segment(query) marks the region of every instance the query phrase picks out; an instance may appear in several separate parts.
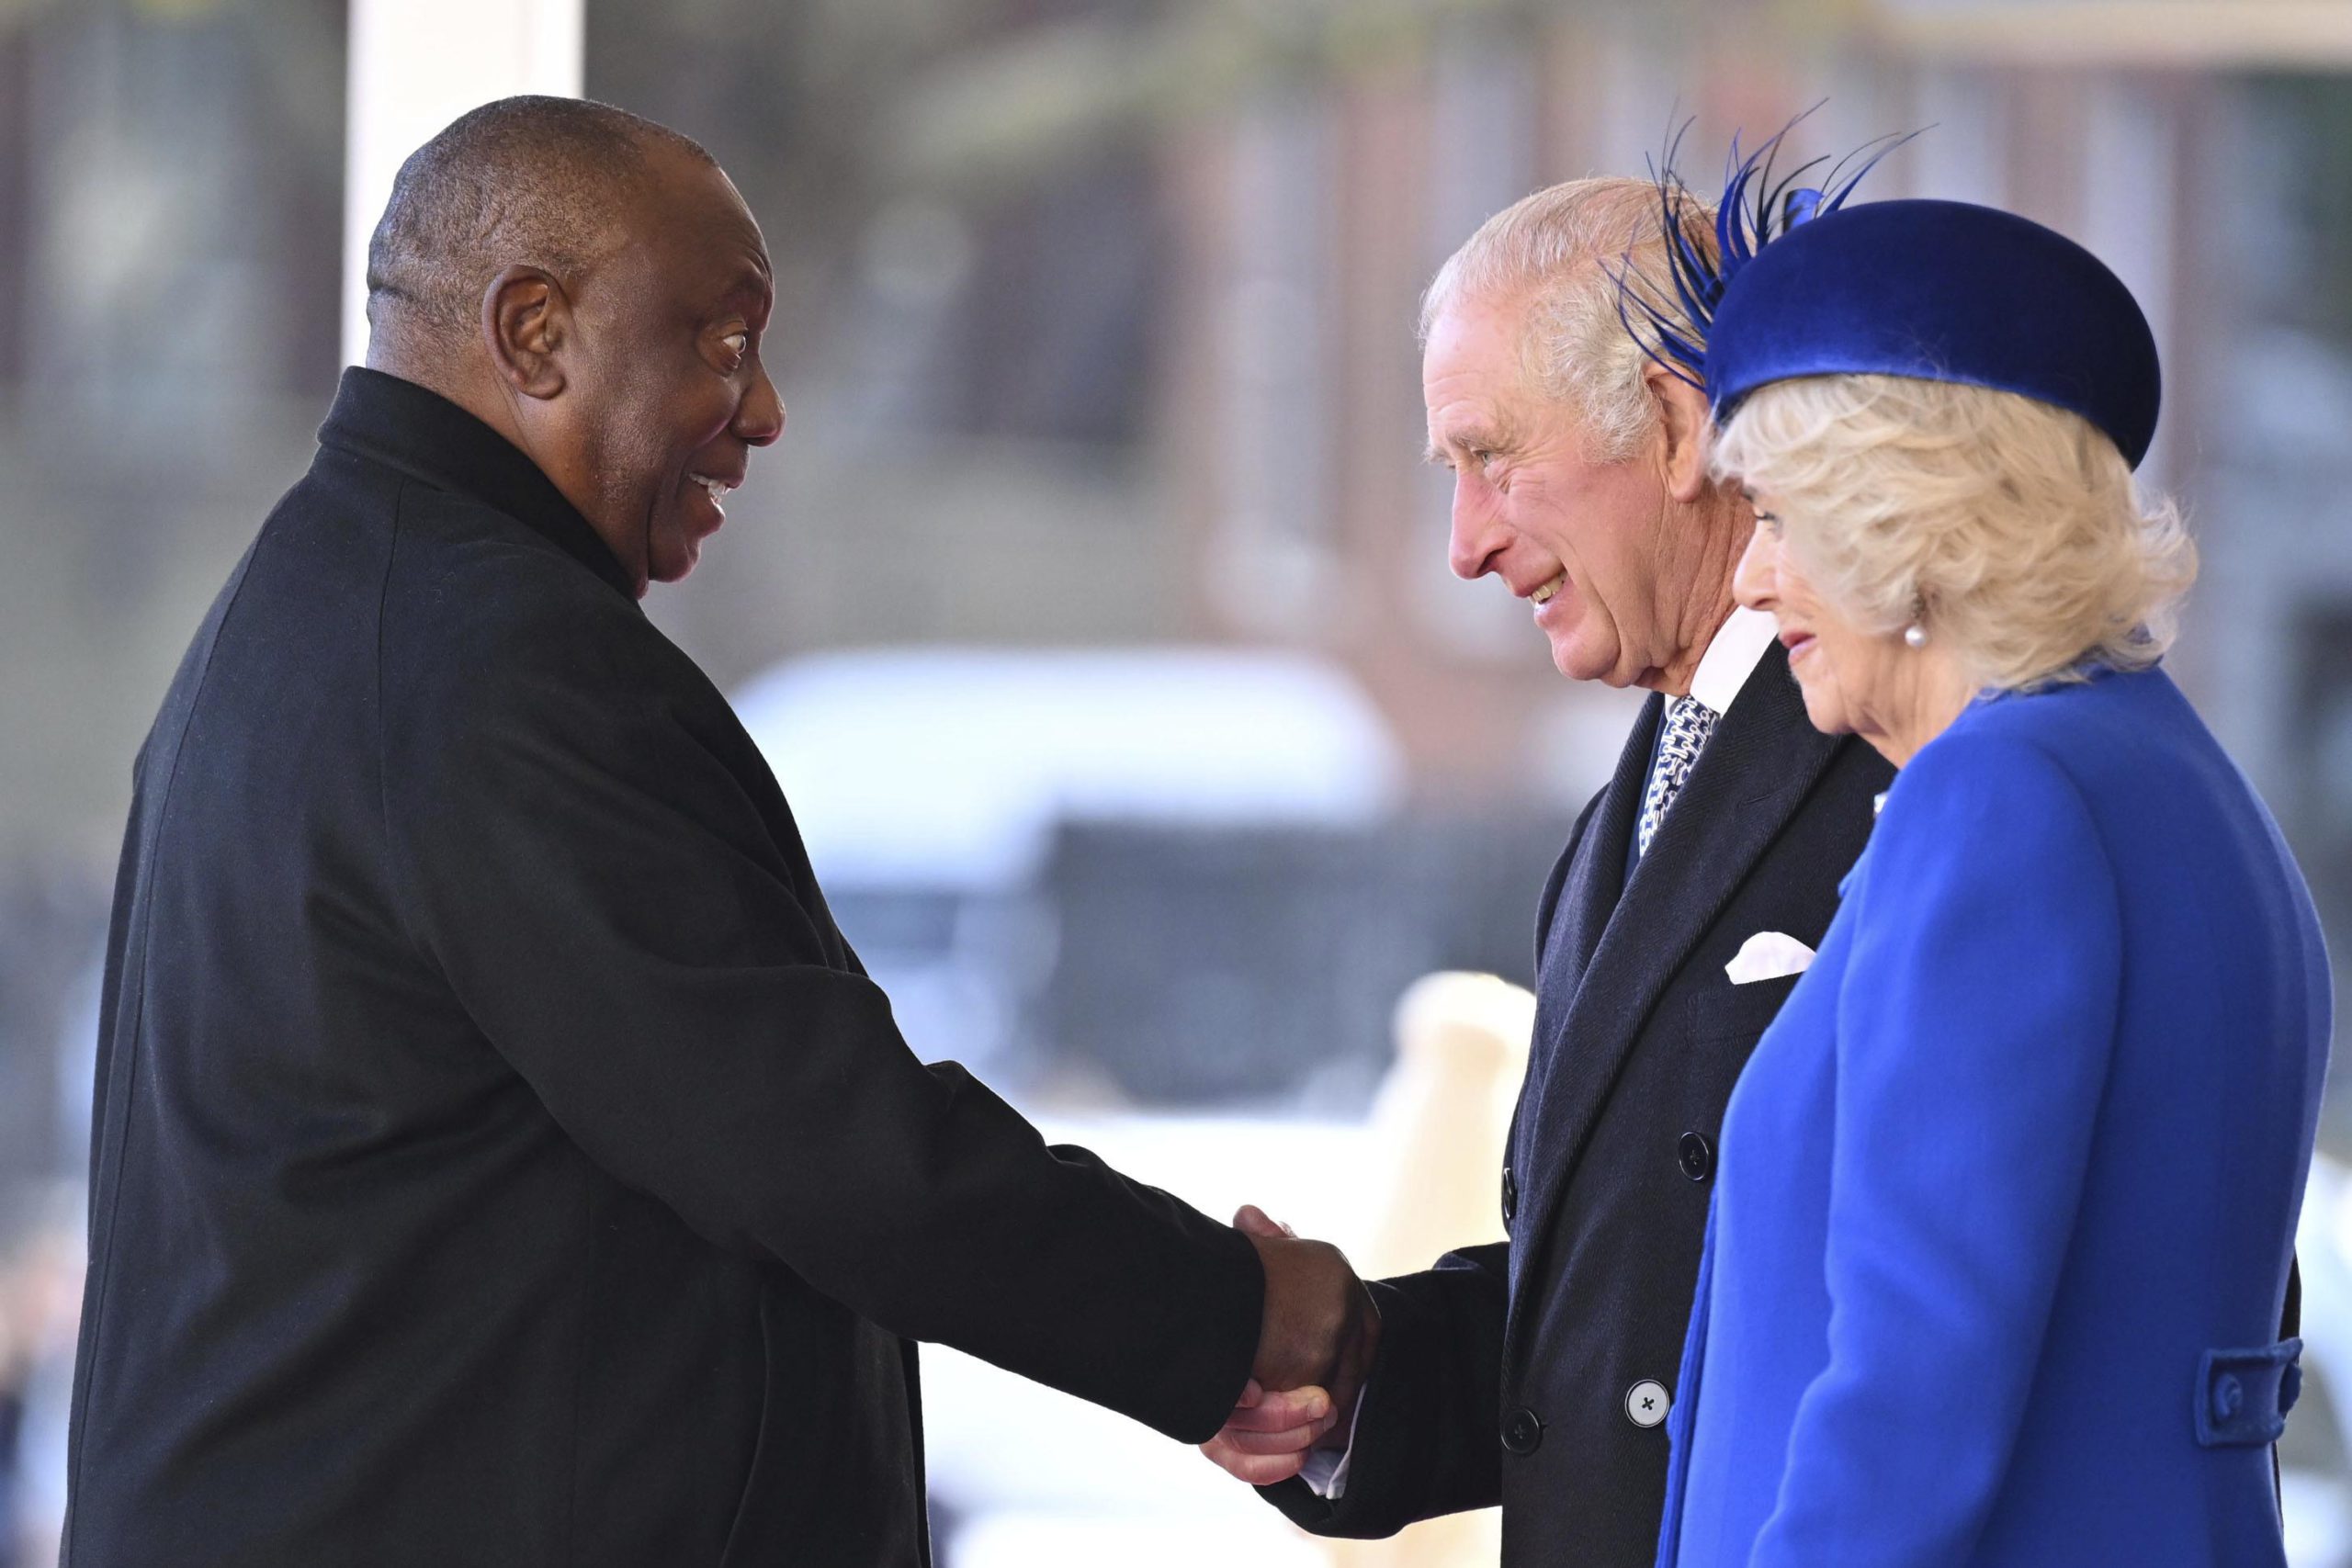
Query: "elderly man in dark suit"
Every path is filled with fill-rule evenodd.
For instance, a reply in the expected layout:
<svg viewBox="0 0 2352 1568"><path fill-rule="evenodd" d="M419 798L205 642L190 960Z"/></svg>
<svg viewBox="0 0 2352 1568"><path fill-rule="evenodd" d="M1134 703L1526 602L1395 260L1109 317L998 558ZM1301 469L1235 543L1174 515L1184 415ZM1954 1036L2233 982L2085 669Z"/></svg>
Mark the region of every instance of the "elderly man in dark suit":
<svg viewBox="0 0 2352 1568"><path fill-rule="evenodd" d="M1668 1415L1693 1292L1720 1121L1738 1071L1828 923L1892 771L1867 745L1813 730L1770 620L1734 606L1732 576L1753 525L1752 506L1708 474L1703 394L1647 360L1620 318L1616 276L1624 257L1657 266L1658 190L1642 181L1596 178L1542 191L1491 219L1439 272L1423 308L1429 456L1455 475L1451 564L1465 579L1493 574L1529 605L1564 675L1652 691L1607 785L1583 811L1544 892L1537 917L1538 1005L1531 1056L1499 1181L1508 1243L1463 1248L1424 1273L1374 1283L1384 1329L1360 1402L1251 1393L1207 1451L1312 1532L1383 1537L1419 1518L1501 1504L1505 1564L1644 1568L1653 1561L1664 1500Z"/></svg>
<svg viewBox="0 0 2352 1568"><path fill-rule="evenodd" d="M920 1065L834 926L774 780L715 687L639 611L648 581L683 578L785 413L762 362L772 282L759 229L709 155L683 137L602 106L519 98L468 115L409 161L370 251L370 367L347 373L311 470L271 514L197 634L141 756L113 920L96 1109L91 1258L74 1394L66 1562L85 1568L182 1565L916 1565L929 1561L914 1339L938 1339L1194 1442L1213 1434L1244 1387L1341 1378L1377 1326L1362 1287L1331 1249L1243 1235L1036 1134L960 1068Z"/></svg>

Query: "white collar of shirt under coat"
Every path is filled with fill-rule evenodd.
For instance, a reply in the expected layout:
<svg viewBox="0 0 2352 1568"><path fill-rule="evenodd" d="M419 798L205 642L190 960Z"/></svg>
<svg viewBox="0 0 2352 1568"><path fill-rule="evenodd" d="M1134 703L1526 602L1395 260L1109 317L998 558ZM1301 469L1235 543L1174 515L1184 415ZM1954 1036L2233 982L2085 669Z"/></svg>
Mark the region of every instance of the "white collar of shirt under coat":
<svg viewBox="0 0 2352 1568"><path fill-rule="evenodd" d="M1691 679L1690 694L1720 717L1726 714L1778 635L1777 622L1770 614L1736 605L1709 643Z"/></svg>

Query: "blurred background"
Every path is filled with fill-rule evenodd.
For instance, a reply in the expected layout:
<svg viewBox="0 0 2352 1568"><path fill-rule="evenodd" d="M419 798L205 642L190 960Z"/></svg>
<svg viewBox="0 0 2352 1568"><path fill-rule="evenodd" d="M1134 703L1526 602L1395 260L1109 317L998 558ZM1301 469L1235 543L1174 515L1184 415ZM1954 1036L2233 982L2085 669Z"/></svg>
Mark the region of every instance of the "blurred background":
<svg viewBox="0 0 2352 1568"><path fill-rule="evenodd" d="M655 592L651 614L729 691L792 796L842 924L892 994L919 1053L965 1060L1047 1125L1215 1212L1250 1200L1388 1269L1499 1233L1487 1162L1525 1028L1500 990L1455 992L1441 1023L1399 1002L1418 976L1464 969L1528 983L1534 900L1573 814L1611 769L1633 702L1566 683L1505 592L1445 571L1446 488L1422 465L1415 300L1434 266L1491 210L1558 178L1641 169L1679 113L1697 115L1691 169L1819 99L1809 150L1930 125L1866 190L1992 200L2069 231L2117 266L2155 320L2169 369L2165 436L2145 472L2187 499L2206 556L2173 669L2281 818L2344 955L2352 944L2352 11L2331 0L0 0L0 1568L54 1561L98 957L130 761L182 646L273 499L300 473L345 357L345 237L371 222L392 161L449 117L469 72L613 101L695 134L727 165L765 225L780 284L767 357L792 415L691 584ZM1196 1453L941 1352L926 1357L942 1566L1332 1562ZM2333 1100L2303 1232L2311 1380L2285 1449L2290 1545L2299 1568L2352 1564L2352 1475L2336 1402L2352 1392L2352 1104ZM1473 1519L1349 1562L1490 1561L1491 1522Z"/></svg>

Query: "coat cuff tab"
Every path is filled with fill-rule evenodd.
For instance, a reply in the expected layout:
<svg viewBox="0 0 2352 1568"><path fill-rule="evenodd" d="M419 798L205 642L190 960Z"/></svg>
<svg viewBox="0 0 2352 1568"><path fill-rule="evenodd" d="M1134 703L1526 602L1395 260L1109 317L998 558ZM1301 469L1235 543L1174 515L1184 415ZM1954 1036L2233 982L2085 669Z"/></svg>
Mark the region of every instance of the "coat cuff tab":
<svg viewBox="0 0 2352 1568"><path fill-rule="evenodd" d="M2262 1348L2235 1350L2209 1349L2200 1359L2195 1403L2195 1427L2198 1442L2204 1447L2263 1447L2277 1441L2285 1429L2285 1417L2301 1393L2300 1338L2290 1338Z"/></svg>

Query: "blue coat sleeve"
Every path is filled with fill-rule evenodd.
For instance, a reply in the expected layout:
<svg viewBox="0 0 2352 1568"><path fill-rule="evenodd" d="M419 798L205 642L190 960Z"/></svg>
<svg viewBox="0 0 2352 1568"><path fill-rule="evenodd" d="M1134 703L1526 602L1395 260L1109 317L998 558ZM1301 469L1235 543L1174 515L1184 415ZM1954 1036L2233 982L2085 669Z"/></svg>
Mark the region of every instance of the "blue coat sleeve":
<svg viewBox="0 0 2352 1568"><path fill-rule="evenodd" d="M1778 1503L1752 1553L1753 1568L1838 1563L1847 1568L1922 1568L1967 1562L2008 1461L2079 1204L2090 1135L2113 1047L2121 974L2120 917L2115 879L2086 805L2067 774L2030 743L1984 732L1945 737L1918 754L1892 794L1859 887L1853 948L1838 1002L1837 1085L1826 1269L1831 1305L1828 1361L1799 1403Z"/></svg>

